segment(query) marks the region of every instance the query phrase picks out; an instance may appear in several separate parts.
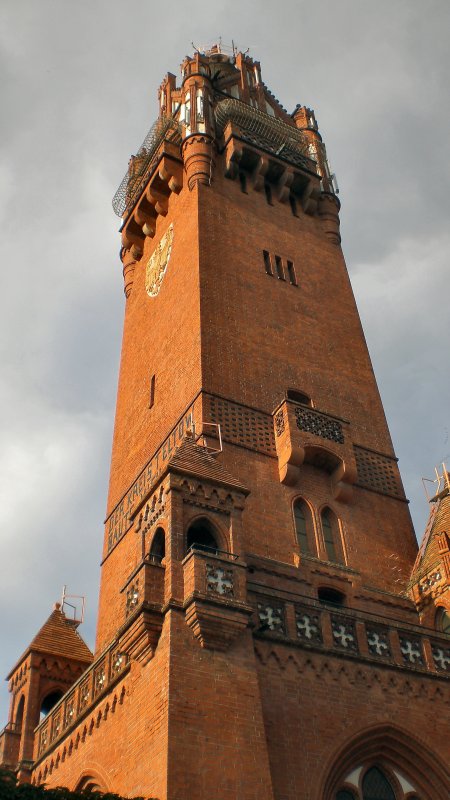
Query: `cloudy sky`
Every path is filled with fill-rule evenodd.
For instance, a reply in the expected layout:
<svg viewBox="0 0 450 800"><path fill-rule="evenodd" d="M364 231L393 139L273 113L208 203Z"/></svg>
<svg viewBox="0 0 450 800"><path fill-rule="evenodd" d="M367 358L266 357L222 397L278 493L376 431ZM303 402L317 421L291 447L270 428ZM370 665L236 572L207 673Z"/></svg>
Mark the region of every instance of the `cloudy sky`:
<svg viewBox="0 0 450 800"><path fill-rule="evenodd" d="M2 0L0 11L1 106L0 189L3 259L1 303L0 478L0 590L1 626L0 675L5 675L47 616L65 583L71 592L87 596L86 640L93 644L101 546L124 301L119 250L118 222L110 202L128 163L157 114L157 87L167 70L179 74L179 63L193 45L208 46L221 37L261 61L264 80L289 111L299 102L314 107L341 188L343 245L419 539L428 513L420 479L446 457L450 463L448 350L449 312L447 271L450 258L448 132L450 128L448 91L450 8L448 0L297 0L224 0L159 3L149 0ZM7 720L7 684L0 695L0 724Z"/></svg>

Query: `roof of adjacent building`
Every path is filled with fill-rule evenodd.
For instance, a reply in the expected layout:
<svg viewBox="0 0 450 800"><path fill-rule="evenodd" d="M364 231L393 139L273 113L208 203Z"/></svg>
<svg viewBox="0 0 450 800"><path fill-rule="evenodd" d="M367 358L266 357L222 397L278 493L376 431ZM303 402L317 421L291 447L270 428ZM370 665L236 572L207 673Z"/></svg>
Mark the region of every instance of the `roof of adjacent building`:
<svg viewBox="0 0 450 800"><path fill-rule="evenodd" d="M167 465L167 469L191 476L233 489L241 492L245 494L249 494L249 490L224 467L214 456L209 453L205 447L197 445L192 438L186 437L177 449Z"/></svg>
<svg viewBox="0 0 450 800"><path fill-rule="evenodd" d="M60 604L56 603L52 612L8 675L8 679L29 653L41 653L60 657L70 660L90 664L94 658L92 653L76 629L75 625L65 615L61 609Z"/></svg>
<svg viewBox="0 0 450 800"><path fill-rule="evenodd" d="M411 584L423 577L430 570L440 562L441 558L436 538L436 534L445 532L450 534L450 493L447 491L444 495L436 500L437 506L430 511L430 519L427 527L426 538L423 543L413 570L410 582Z"/></svg>

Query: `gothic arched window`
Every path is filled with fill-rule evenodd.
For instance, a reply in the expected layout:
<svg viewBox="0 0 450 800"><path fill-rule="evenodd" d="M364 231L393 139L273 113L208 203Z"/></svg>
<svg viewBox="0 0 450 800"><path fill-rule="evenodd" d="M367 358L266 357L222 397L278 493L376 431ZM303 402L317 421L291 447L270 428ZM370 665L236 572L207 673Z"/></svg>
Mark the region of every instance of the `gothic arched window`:
<svg viewBox="0 0 450 800"><path fill-rule="evenodd" d="M294 503L293 509L294 515L295 530L298 544L302 554L316 555L314 544L314 537L312 527L312 520L309 508L305 501L301 499L297 499Z"/></svg>
<svg viewBox="0 0 450 800"><path fill-rule="evenodd" d="M336 515L332 512L330 508L324 508L321 513L321 521L325 547L328 560L335 563L343 563L343 555L341 541L341 536L339 528L339 524Z"/></svg>
<svg viewBox="0 0 450 800"><path fill-rule="evenodd" d="M213 526L207 519L197 519L189 528L187 534L187 548L188 552L192 548L199 550L217 550L218 548L217 540Z"/></svg>
<svg viewBox="0 0 450 800"><path fill-rule="evenodd" d="M151 546L149 555L151 560L156 562L161 563L165 556L165 532L162 527L158 527L153 539Z"/></svg>
<svg viewBox="0 0 450 800"><path fill-rule="evenodd" d="M64 694L62 690L56 689L47 694L41 701L40 714L40 718L43 719L51 710L61 698Z"/></svg>
<svg viewBox="0 0 450 800"><path fill-rule="evenodd" d="M390 782L381 770L377 767L371 767L366 773L363 779L362 786L363 800L396 800L394 791Z"/></svg>

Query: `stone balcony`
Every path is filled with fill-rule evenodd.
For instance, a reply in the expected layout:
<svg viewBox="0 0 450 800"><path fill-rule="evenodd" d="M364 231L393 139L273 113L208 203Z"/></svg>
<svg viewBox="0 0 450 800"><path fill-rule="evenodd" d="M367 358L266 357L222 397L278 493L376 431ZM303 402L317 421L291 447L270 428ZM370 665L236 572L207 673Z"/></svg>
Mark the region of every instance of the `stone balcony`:
<svg viewBox="0 0 450 800"><path fill-rule="evenodd" d="M124 675L129 667L129 660L115 640L93 663L53 708L36 729L34 755L35 762L42 758L88 714L92 711L95 707Z"/></svg>
<svg viewBox="0 0 450 800"><path fill-rule="evenodd" d="M186 614L186 621L203 647L213 649L226 650L240 633L244 632L254 609L246 601L246 564L233 554L207 548L201 549L192 548L183 561L184 579L184 606Z"/></svg>
<svg viewBox="0 0 450 800"><path fill-rule="evenodd" d="M352 486L357 480L357 471L352 439L348 422L300 403L285 399L274 411L275 441L279 464L280 481L287 486L295 486L300 476L300 468L305 463L310 463L330 474L333 496L343 502L350 502L352 494Z"/></svg>
<svg viewBox="0 0 450 800"><path fill-rule="evenodd" d="M138 660L147 660L153 656L161 633L163 622L164 581L165 569L160 559L154 556L147 556L132 573L122 590L124 601L123 607L124 621L118 632L118 640L121 651L131 658Z"/></svg>

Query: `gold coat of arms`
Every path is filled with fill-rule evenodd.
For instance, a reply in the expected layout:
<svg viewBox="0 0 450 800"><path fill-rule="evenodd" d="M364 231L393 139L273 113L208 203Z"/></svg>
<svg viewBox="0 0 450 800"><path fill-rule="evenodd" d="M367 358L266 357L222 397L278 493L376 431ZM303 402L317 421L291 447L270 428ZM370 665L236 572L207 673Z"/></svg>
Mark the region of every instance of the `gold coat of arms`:
<svg viewBox="0 0 450 800"><path fill-rule="evenodd" d="M173 239L173 224L171 224L157 246L155 250L149 259L146 269L146 278L145 282L146 290L149 296L154 297L158 295L162 281L164 277L168 264L171 252Z"/></svg>

